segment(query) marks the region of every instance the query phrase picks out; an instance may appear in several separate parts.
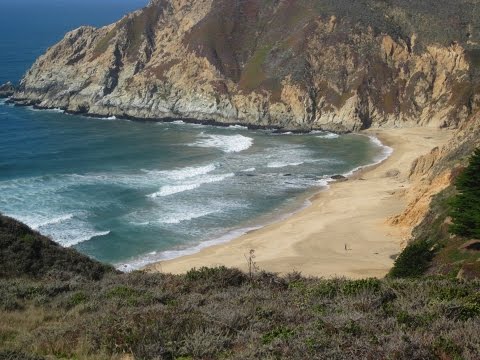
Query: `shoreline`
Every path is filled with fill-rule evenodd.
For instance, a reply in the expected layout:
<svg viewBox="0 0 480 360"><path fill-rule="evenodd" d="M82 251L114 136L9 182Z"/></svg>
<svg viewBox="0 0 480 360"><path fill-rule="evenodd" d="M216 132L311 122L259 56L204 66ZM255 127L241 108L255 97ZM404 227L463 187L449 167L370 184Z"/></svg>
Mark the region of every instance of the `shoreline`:
<svg viewBox="0 0 480 360"><path fill-rule="evenodd" d="M288 128L271 125L262 125L249 123L222 121L210 119L200 120L195 118L166 116L162 117L138 117L126 114L100 114L88 112L76 111L71 111L61 107L48 107L40 106L37 102L25 99L17 98L13 96L3 98L5 104L11 105L17 107L30 107L35 110L54 110L69 115L81 116L94 119L108 119L115 118L115 120L126 120L147 123L173 123L179 121L190 124L221 127L223 128L239 126L243 127L249 130L265 130L280 134L286 133L305 134L315 131L329 132L337 134L346 134L350 131L335 131L330 129L314 128L306 128L302 129L296 128Z"/></svg>
<svg viewBox="0 0 480 360"><path fill-rule="evenodd" d="M156 264L178 259L187 256L194 255L210 247L227 244L232 241L253 232L278 223L284 221L312 205L312 199L319 194L329 190L331 185L340 182L353 178L363 171L375 167L390 157L394 149L382 143L376 136L357 133L354 135L367 137L374 144L382 149L381 155L372 159L373 163L359 166L345 173L328 175L322 180L323 184L315 188L307 190L303 195L299 196L295 206L291 207L287 210L274 215L273 213L267 213L249 221L242 226L233 228L220 236L208 239L190 247L176 250L176 249L159 252L153 252L137 258L129 262L120 262L113 265L119 270L127 272L148 268Z"/></svg>
<svg viewBox="0 0 480 360"><path fill-rule="evenodd" d="M247 271L247 264L244 256L251 249L255 250L255 260L259 269L284 274L297 271L307 276L333 277L342 276L350 278L383 277L392 267L395 256L401 251L402 229L385 224L387 219L402 212L406 208L405 192L411 184L408 179L411 164L418 157L429 152L433 147L444 145L450 136L451 131L431 128L405 128L403 129L370 129L359 133L367 136L377 138L384 146L394 148L389 157L371 165L367 165L357 170L353 170L347 181L337 181L330 183L328 189L322 189L308 199L310 205L292 213L285 217L261 227L250 231L232 240L201 248L198 252L173 259L160 261L146 266L147 271L171 273L184 273L194 267L210 266L219 266L236 267Z"/></svg>

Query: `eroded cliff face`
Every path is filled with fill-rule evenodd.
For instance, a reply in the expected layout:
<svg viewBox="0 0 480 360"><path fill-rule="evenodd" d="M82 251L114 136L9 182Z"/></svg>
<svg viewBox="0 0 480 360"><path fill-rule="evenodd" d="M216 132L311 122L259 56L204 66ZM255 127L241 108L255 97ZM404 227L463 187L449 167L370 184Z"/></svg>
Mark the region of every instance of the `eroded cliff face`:
<svg viewBox="0 0 480 360"><path fill-rule="evenodd" d="M480 110L475 107L475 113L459 126L449 142L444 146L440 148L434 148L430 153L422 156L413 162L409 177L412 184L408 191L405 195L408 203L408 205L405 211L389 220L392 225L396 225L405 230L404 236L406 241L411 240L412 234L416 227L422 223L429 212L431 212L431 202L434 196L453 184L453 181L467 163L470 156L475 149L480 147Z"/></svg>
<svg viewBox="0 0 480 360"><path fill-rule="evenodd" d="M477 1L461 1L453 6L446 1L426 1L418 5L402 0L379 1L281 0L154 0L145 8L129 15L112 25L98 29L83 27L73 31L39 58L25 76L13 99L20 103L62 108L72 112L145 118L183 118L307 130L314 129L353 131L370 127L394 127L417 126L456 127L466 122L479 102L476 74L480 55L476 48L479 37L476 19ZM448 15L431 13L442 6L447 9ZM450 21L451 16L463 17L462 21ZM435 34L443 27L447 26L442 36Z"/></svg>

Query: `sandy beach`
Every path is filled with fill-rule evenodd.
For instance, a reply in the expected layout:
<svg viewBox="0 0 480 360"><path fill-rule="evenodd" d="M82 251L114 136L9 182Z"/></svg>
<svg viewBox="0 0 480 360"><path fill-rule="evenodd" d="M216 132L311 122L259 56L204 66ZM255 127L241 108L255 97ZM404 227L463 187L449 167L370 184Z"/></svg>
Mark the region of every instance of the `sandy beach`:
<svg viewBox="0 0 480 360"><path fill-rule="evenodd" d="M148 266L148 270L169 273L183 273L194 267L225 265L247 270L247 263L245 257L251 249L255 250L257 266L262 269L283 274L296 271L308 276L320 276L324 277L343 276L350 278L383 277L393 265L394 256L400 252L402 247L402 230L386 224L388 218L401 212L406 207L405 192L411 184L408 179L411 164L417 157L427 153L435 147L445 144L451 135L451 131L428 128L409 128L410 129L367 130L363 134L375 136L394 150L391 156L380 164L363 169L355 174L348 181L332 183L328 190L321 191L312 198L310 206L283 220L251 232L229 242L204 249L198 253L168 261L164 261Z"/></svg>

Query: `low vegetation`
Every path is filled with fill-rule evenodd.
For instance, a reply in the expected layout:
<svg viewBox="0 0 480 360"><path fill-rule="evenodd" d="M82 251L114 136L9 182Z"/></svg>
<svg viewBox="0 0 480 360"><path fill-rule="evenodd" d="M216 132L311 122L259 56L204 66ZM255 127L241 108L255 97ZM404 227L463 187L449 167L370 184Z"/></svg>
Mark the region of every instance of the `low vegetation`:
<svg viewBox="0 0 480 360"><path fill-rule="evenodd" d="M44 237L11 219L2 217L0 223L0 359L254 359L476 359L480 351L480 343L477 338L480 328L480 282L441 278L398 279L332 280L305 278L297 274L281 277L254 269L251 276L234 269L220 268L194 269L182 276L136 272L122 275L71 250L60 248ZM15 256L17 252L36 256Z"/></svg>

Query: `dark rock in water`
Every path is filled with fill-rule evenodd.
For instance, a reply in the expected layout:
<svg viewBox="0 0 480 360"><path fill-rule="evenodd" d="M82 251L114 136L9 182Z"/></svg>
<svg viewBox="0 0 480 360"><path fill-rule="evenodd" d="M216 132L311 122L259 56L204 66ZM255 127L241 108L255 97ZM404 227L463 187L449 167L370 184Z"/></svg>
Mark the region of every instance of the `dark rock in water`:
<svg viewBox="0 0 480 360"><path fill-rule="evenodd" d="M0 98L6 98L12 96L14 96L13 95L15 91L15 86L10 82L8 82L0 86Z"/></svg>
<svg viewBox="0 0 480 360"><path fill-rule="evenodd" d="M289 174L285 174L282 176L288 177L292 176L292 174L288 173Z"/></svg>
<svg viewBox="0 0 480 360"><path fill-rule="evenodd" d="M346 181L349 179L342 175L335 175L331 177L333 180L338 181Z"/></svg>

